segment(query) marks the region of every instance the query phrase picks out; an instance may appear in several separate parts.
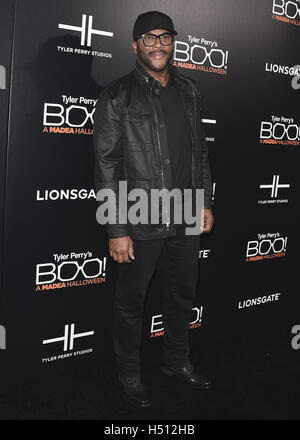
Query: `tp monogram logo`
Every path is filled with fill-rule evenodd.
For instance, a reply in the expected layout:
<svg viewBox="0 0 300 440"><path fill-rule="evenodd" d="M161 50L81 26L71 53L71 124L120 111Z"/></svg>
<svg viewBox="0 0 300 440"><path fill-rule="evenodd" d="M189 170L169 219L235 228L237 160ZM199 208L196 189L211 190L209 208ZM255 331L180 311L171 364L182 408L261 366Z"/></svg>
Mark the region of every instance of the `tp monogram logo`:
<svg viewBox="0 0 300 440"><path fill-rule="evenodd" d="M260 185L260 188L271 188L271 197L275 198L276 197L277 197L279 187L280 188L289 188L290 186L290 184L279 184L279 175L273 175L273 179L272 184L268 184Z"/></svg>
<svg viewBox="0 0 300 440"><path fill-rule="evenodd" d="M91 331L80 333L75 334L74 329L75 331L75 325L74 323L69 325L65 325L65 331L64 336L45 340L43 340L43 344L48 344L63 341L64 345L64 351L71 350L73 349L74 343L74 339L94 335L94 331Z"/></svg>
<svg viewBox="0 0 300 440"><path fill-rule="evenodd" d="M73 31L80 32L81 36L81 40L80 44L83 46L85 45L85 41L86 39L86 44L87 46L91 46L91 39L93 34L98 35L113 37L113 33L111 32L93 29L92 27L93 21L93 16L91 15L88 16L88 25L87 22L87 18L86 14L82 14L82 21L81 26L77 26L65 24L58 24L59 29L64 29Z"/></svg>

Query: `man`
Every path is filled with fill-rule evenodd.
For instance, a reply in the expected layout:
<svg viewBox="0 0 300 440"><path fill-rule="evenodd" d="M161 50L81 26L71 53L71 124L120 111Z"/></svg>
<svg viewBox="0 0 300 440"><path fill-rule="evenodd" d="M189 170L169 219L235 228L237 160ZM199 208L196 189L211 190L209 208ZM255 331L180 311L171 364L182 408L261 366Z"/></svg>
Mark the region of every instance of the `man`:
<svg viewBox="0 0 300 440"><path fill-rule="evenodd" d="M147 390L141 378L141 364L142 316L145 297L160 256L164 257L167 283L164 292L164 324L162 372L169 376L174 376L188 386L205 390L211 386L210 380L195 372L189 358L189 323L194 302L197 281L200 233L191 235L186 234L185 222L175 224L174 219L167 215L167 221L163 221L162 207L154 205L150 208L159 210L159 223L122 224L119 203L121 199L119 191L119 181L127 181L128 189L141 188L148 193L153 189L199 189L204 188L204 206L202 210L202 232L210 232L214 221L211 207L212 185L208 153L201 118L201 97L195 82L183 75L170 63L174 49L174 37L177 33L170 17L160 12L152 11L139 15L134 25L132 46L137 58L132 72L110 83L98 97L95 115L94 149L96 158L95 171L96 191L107 188L113 190L115 195L116 221L106 225L110 255L117 264L117 274L113 313L113 342L117 360L119 385L129 401L140 407L148 407L150 403Z"/></svg>

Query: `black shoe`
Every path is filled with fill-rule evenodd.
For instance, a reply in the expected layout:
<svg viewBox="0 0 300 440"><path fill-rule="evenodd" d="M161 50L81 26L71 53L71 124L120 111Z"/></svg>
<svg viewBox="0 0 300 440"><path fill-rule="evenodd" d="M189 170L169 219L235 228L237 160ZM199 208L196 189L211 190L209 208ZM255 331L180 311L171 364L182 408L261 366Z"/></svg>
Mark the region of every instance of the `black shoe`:
<svg viewBox="0 0 300 440"><path fill-rule="evenodd" d="M174 376L178 378L185 384L191 387L200 389L205 390L211 388L212 382L207 378L194 372L194 367L190 364L188 364L183 367L177 367L175 368L164 365L163 364L161 368L162 372L168 376Z"/></svg>
<svg viewBox="0 0 300 440"><path fill-rule="evenodd" d="M122 391L125 398L131 403L136 406L141 407L150 407L150 402L147 391L144 385L143 385L139 376L135 376L121 377L119 375L119 385Z"/></svg>

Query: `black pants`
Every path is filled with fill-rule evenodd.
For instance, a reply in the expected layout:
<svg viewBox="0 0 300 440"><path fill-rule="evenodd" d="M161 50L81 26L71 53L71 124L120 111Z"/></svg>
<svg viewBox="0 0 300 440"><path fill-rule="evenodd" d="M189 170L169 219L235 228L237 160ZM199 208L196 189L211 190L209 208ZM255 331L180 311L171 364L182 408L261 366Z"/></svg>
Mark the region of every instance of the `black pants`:
<svg viewBox="0 0 300 440"><path fill-rule="evenodd" d="M135 259L130 263L117 263L117 274L113 312L113 323L112 334L115 353L120 374L140 373L140 364L142 333L142 321L145 298L150 282L159 260L164 266L166 282L164 286L163 307L163 322L164 326L163 347L163 356L162 361L173 367L181 366L189 360L189 330L188 325L190 320L195 298L198 272L198 264L200 241L200 236L179 236L175 235L164 239L146 240L133 240Z"/></svg>

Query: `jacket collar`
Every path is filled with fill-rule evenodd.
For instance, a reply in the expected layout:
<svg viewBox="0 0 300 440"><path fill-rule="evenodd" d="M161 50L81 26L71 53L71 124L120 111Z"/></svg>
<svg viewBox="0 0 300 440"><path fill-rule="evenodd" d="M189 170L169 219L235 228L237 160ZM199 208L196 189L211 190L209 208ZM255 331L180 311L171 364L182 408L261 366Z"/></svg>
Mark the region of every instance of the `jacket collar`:
<svg viewBox="0 0 300 440"><path fill-rule="evenodd" d="M157 85L161 83L152 77L144 68L137 58L136 61L133 71L134 76L138 79L140 83L150 88L157 83ZM168 68L170 77L168 83L169 86L176 79L177 75L177 71L176 67L171 64L170 63Z"/></svg>

